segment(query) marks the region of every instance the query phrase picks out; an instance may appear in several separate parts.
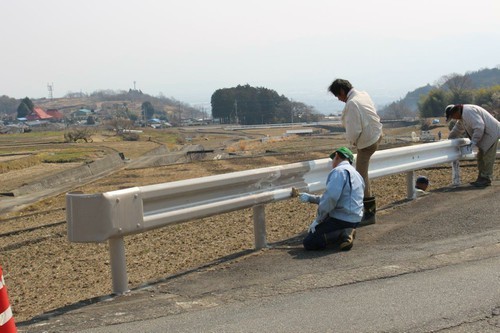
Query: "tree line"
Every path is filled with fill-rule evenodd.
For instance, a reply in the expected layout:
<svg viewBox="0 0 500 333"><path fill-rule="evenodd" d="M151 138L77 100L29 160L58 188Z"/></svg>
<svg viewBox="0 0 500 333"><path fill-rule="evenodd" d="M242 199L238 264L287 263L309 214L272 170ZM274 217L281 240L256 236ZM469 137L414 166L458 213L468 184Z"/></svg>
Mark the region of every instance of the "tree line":
<svg viewBox="0 0 500 333"><path fill-rule="evenodd" d="M469 72L463 75L455 73L443 76L433 85L427 85L416 89L408 94L402 99L392 103L379 110L380 115L386 119L400 119L406 117L412 117L419 116L423 118L434 117L442 117L445 107L450 104L475 104L483 107L495 116L500 117L500 67L496 68L484 69L474 72Z"/></svg>
<svg viewBox="0 0 500 333"><path fill-rule="evenodd" d="M293 101L273 90L261 87L254 87L248 85L241 85L231 88L218 89L212 94L211 99L212 115L214 119L218 119L222 124L237 124L248 125L278 123L309 122L317 121L321 118L320 114L316 113L313 107L300 102Z"/></svg>
<svg viewBox="0 0 500 333"><path fill-rule="evenodd" d="M497 117L500 115L500 85L496 85L490 87L474 88L471 79L466 75L453 75L448 77L444 77L444 83L439 88L433 89L419 101L418 105L421 118L432 117L442 117L446 106L450 104L475 104L484 108Z"/></svg>

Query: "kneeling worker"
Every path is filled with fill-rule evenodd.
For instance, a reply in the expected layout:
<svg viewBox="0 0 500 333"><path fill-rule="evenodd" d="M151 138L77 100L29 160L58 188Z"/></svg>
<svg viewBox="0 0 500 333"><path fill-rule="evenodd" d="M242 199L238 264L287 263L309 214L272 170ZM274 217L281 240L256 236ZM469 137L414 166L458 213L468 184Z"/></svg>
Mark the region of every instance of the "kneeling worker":
<svg viewBox="0 0 500 333"><path fill-rule="evenodd" d="M365 184L363 178L352 165L354 158L353 154L347 147L341 147L331 154L332 164L333 169L330 172L327 178L325 192L320 196L307 193L299 193L299 198L301 202L305 202L318 204L317 218L310 224L308 234L303 241L304 248L307 250L321 250L326 248L330 244L338 243L341 251L349 251L352 247L355 236L356 228L362 219L364 210L363 201Z"/></svg>

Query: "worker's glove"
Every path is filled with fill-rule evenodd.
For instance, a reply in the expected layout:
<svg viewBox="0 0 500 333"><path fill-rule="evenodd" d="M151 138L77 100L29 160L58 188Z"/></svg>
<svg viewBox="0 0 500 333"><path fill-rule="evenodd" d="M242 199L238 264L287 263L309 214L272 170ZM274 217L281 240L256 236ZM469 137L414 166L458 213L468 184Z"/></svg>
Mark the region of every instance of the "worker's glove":
<svg viewBox="0 0 500 333"><path fill-rule="evenodd" d="M469 144L463 147L466 149L461 149L462 154L471 154L475 151L473 150L477 150L477 146L475 142L471 140L470 144Z"/></svg>
<svg viewBox="0 0 500 333"><path fill-rule="evenodd" d="M316 230L315 229L316 227L319 223L317 219L315 219L310 225L308 229L308 232L311 233L315 233Z"/></svg>
<svg viewBox="0 0 500 333"><path fill-rule="evenodd" d="M299 193L299 200L304 203L312 203L314 199L314 196L310 194L306 193Z"/></svg>

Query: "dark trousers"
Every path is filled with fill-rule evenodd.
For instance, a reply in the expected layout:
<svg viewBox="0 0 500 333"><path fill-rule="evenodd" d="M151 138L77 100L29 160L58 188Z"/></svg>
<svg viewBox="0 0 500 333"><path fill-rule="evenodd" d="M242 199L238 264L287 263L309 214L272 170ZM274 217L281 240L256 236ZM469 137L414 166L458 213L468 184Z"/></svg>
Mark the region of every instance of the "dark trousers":
<svg viewBox="0 0 500 333"><path fill-rule="evenodd" d="M309 232L307 236L303 239L303 245L306 250L321 250L326 249L327 245L337 243L343 229L352 228L356 228L360 223L352 223L337 219L329 217L323 222L316 226L314 233Z"/></svg>

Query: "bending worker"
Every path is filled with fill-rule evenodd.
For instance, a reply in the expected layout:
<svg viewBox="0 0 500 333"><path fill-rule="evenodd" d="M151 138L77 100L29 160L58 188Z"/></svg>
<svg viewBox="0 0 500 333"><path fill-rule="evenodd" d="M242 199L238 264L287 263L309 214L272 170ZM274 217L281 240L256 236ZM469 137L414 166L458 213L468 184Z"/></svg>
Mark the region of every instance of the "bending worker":
<svg viewBox="0 0 500 333"><path fill-rule="evenodd" d="M465 134L469 137L472 145L477 146L478 150L477 156L478 162L478 176L476 180L470 183L472 186L483 188L491 185L497 148L500 137L500 122L496 119L486 110L480 106L469 104L459 104L455 105L448 105L445 109L446 121L453 119L457 120L448 137L450 139L461 137Z"/></svg>
<svg viewBox="0 0 500 333"><path fill-rule="evenodd" d="M305 202L318 204L317 215L315 219L309 227L308 233L303 242L305 250L321 250L326 248L330 244L339 244L340 250L346 251L352 248L355 235L356 229L363 216L363 199L365 183L362 177L352 165L354 158L353 154L347 147L341 147L331 154L332 164L333 169L330 172L326 181L326 191L320 196L307 193L299 193L299 198L301 202Z"/></svg>

